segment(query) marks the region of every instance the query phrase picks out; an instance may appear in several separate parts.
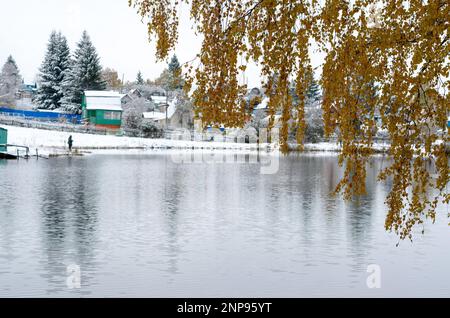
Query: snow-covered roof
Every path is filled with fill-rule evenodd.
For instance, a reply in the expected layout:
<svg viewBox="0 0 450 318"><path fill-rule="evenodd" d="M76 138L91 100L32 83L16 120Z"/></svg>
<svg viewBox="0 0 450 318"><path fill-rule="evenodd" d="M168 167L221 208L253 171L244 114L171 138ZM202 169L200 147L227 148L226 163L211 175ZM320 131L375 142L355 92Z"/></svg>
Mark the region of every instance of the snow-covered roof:
<svg viewBox="0 0 450 318"><path fill-rule="evenodd" d="M143 115L144 119L151 119L156 121L163 120L166 118L166 112L159 112L153 111L155 112L144 112ZM174 115L176 110L176 105L177 101L176 99L170 102L169 101L169 106L167 109L167 118L169 119Z"/></svg>
<svg viewBox="0 0 450 318"><path fill-rule="evenodd" d="M275 125L279 123L281 120L282 116L280 115L274 115L274 121L273 121ZM269 123L271 116L269 116L265 117L265 118L261 120L262 123L267 124Z"/></svg>
<svg viewBox="0 0 450 318"><path fill-rule="evenodd" d="M151 98L154 103L159 104L166 103L166 96L160 96L152 95Z"/></svg>
<svg viewBox="0 0 450 318"><path fill-rule="evenodd" d="M167 110L168 116L168 118L170 118L175 114L176 108L177 99L175 99L170 102L169 101L169 106Z"/></svg>
<svg viewBox="0 0 450 318"><path fill-rule="evenodd" d="M115 111L123 111L122 107L118 106L110 105L103 104L105 105L101 105L87 106L86 109L89 110L98 110Z"/></svg>
<svg viewBox="0 0 450 318"><path fill-rule="evenodd" d="M123 95L115 92L109 91L85 91L86 101L86 110L99 110L118 111L122 111L121 102Z"/></svg>
<svg viewBox="0 0 450 318"><path fill-rule="evenodd" d="M166 114L162 112L144 112L143 114L143 118L146 119L151 119L157 121L162 120L166 118Z"/></svg>
<svg viewBox="0 0 450 318"><path fill-rule="evenodd" d="M135 93L139 95L140 97L142 94L139 89L135 88L136 89L131 89L128 93L128 95L135 94Z"/></svg>
<svg viewBox="0 0 450 318"><path fill-rule="evenodd" d="M118 97L120 98L124 96L126 94L120 94L116 92L112 91L91 91L87 90L89 91L84 91L85 96L88 97Z"/></svg>
<svg viewBox="0 0 450 318"><path fill-rule="evenodd" d="M266 109L268 105L269 99L267 96L266 98L264 98L260 104L256 107L255 106L255 110L264 109Z"/></svg>

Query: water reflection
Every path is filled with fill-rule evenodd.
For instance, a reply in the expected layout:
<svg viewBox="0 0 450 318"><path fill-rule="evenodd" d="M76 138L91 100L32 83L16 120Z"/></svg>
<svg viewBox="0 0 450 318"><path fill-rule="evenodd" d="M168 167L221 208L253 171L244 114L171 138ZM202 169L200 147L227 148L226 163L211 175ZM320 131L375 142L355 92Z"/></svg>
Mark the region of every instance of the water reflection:
<svg viewBox="0 0 450 318"><path fill-rule="evenodd" d="M179 218L181 199L182 201L183 190L186 186L184 182L183 172L178 165L168 169L168 167L171 163L169 157L164 157L164 180L168 180L168 182L164 182L160 190L160 195L162 202L162 208L161 212L164 216L167 237L166 250L167 248L168 263L167 272L170 274L175 274L179 271L178 266L178 259L180 255L180 247L178 234L179 228Z"/></svg>
<svg viewBox="0 0 450 318"><path fill-rule="evenodd" d="M68 265L75 264L81 266L85 271L89 270L91 262L95 253L95 240L97 221L97 207L98 195L95 174L95 170L90 169L86 161L70 158L67 162L59 161L54 161L54 165L47 165L40 185L41 201L41 219L43 250L46 256L42 261L46 270L44 276L48 281L50 293L59 291L67 287L62 284L66 279L66 269ZM88 283L89 276L85 275L82 278L84 282Z"/></svg>
<svg viewBox="0 0 450 318"><path fill-rule="evenodd" d="M429 235L413 246L405 244L397 248L396 239L384 231L383 225L386 209L383 203L390 184L376 183L376 175L386 163L382 157L375 158L368 170L367 194L352 202L343 202L340 197L331 196L342 172L335 156L297 155L280 158L280 171L273 175L260 175L259 157L253 156L233 157L231 162L209 155L209 163L176 163L171 156L160 153L142 156L92 156L84 158L14 162L0 164L0 295L50 296L179 296L268 297L374 295L374 291L366 289L365 282L367 264L374 263L382 265L384 274L389 278L375 295L389 296L405 292L398 286L411 285L408 291L419 293L426 291L434 295L448 295L449 287L433 288L450 282L445 270L450 264L446 244L450 238L445 218L432 227ZM66 288L66 266L70 264L79 264L82 271L82 289L73 291ZM414 289L414 283L423 288ZM421 279L425 272L428 279Z"/></svg>

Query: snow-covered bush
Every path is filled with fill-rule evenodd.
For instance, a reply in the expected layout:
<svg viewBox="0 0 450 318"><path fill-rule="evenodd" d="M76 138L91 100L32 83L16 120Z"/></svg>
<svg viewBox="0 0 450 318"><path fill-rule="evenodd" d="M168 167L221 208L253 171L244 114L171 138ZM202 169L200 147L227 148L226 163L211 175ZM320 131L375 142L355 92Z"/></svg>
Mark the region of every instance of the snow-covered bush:
<svg viewBox="0 0 450 318"><path fill-rule="evenodd" d="M144 137L149 138L161 138L163 135L163 130L158 123L157 123L153 121L146 121L141 124L141 130Z"/></svg>
<svg viewBox="0 0 450 318"><path fill-rule="evenodd" d="M61 106L61 110L62 110L67 113L74 114L81 114L82 112L82 111L79 104L70 103L66 103Z"/></svg>
<svg viewBox="0 0 450 318"><path fill-rule="evenodd" d="M136 131L135 135L137 136L141 127L142 121L142 115L134 108L128 108L130 109L125 110L123 114L122 128L125 130L130 131Z"/></svg>
<svg viewBox="0 0 450 318"><path fill-rule="evenodd" d="M319 143L324 136L324 124L322 114L322 109L319 107L315 107L311 108L305 110L305 119L306 123L305 138L305 142L312 143Z"/></svg>

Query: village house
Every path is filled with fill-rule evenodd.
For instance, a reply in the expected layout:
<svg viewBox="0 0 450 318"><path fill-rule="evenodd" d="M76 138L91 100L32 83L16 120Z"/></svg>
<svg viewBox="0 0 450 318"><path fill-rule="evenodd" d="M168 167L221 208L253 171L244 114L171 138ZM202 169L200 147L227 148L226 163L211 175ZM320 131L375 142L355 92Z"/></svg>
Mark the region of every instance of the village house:
<svg viewBox="0 0 450 318"><path fill-rule="evenodd" d="M122 99L123 95L110 91L85 91L82 100L82 107L83 119L89 123L99 127L114 129L120 129L122 122L122 115L123 111L121 99Z"/></svg>
<svg viewBox="0 0 450 318"><path fill-rule="evenodd" d="M133 89L131 90L121 98L122 105L125 105L133 101L138 100L143 97L143 96L139 89Z"/></svg>
<svg viewBox="0 0 450 318"><path fill-rule="evenodd" d="M168 103L168 98L167 94L165 90L161 88L154 88L150 95L150 98L151 100L156 106L165 105Z"/></svg>
<svg viewBox="0 0 450 318"><path fill-rule="evenodd" d="M147 87L132 89L122 97L121 101L123 110L133 109L142 115L143 122L154 122L163 127L173 129L177 129L181 128L188 129L193 129L193 111L188 108L178 107L179 102L176 96L168 94L168 92L162 88L157 86L151 86Z"/></svg>
<svg viewBox="0 0 450 318"><path fill-rule="evenodd" d="M154 110L149 112L145 112L143 113L143 117L144 121L153 121L160 124L163 127L170 127L175 125L172 125L172 119L174 115L176 112L176 104L177 100L176 99L171 101L166 105L167 104L159 104L158 110ZM166 98L165 96L164 99Z"/></svg>

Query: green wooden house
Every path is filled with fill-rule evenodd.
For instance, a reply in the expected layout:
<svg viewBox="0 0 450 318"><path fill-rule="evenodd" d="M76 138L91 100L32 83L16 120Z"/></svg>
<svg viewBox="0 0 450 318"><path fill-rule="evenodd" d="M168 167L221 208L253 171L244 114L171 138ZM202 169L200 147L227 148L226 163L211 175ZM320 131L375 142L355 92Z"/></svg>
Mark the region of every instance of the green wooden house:
<svg viewBox="0 0 450 318"><path fill-rule="evenodd" d="M115 92L107 91L85 91L82 100L82 104L83 118L88 122L97 126L112 129L118 129L121 127L123 110L121 104L122 95Z"/></svg>
<svg viewBox="0 0 450 318"><path fill-rule="evenodd" d="M0 152L6 152L7 150L6 143L7 145L7 130L3 128L0 127Z"/></svg>

